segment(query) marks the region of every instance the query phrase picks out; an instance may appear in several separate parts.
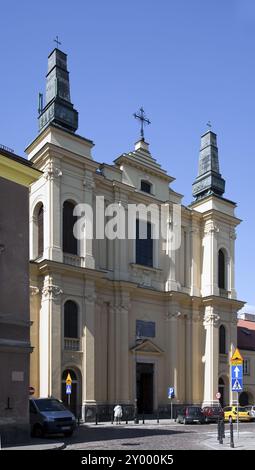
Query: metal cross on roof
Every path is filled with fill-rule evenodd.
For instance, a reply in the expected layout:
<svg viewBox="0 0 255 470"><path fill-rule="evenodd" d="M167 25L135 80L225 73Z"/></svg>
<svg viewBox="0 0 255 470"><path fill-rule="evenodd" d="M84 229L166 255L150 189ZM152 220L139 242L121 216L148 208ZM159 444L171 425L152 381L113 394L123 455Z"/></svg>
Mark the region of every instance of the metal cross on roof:
<svg viewBox="0 0 255 470"><path fill-rule="evenodd" d="M57 49L60 44L61 46L61 41L60 43L59 38L57 34L56 39L54 39L54 43L55 41L57 45Z"/></svg>
<svg viewBox="0 0 255 470"><path fill-rule="evenodd" d="M152 123L146 117L144 111L145 110L141 107L139 111L139 113L134 113L133 116L138 119L140 120L141 124L141 128L140 132L142 140L144 140L144 125L146 124L148 125Z"/></svg>
<svg viewBox="0 0 255 470"><path fill-rule="evenodd" d="M209 120L206 125L207 125L208 129L210 130L212 127L211 121Z"/></svg>

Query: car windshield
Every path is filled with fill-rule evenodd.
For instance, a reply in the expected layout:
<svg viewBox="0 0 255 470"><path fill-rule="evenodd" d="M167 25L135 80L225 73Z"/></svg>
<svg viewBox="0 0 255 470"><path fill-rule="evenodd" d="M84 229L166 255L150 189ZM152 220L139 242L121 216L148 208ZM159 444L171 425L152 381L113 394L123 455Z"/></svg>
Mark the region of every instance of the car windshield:
<svg viewBox="0 0 255 470"><path fill-rule="evenodd" d="M62 403L57 400L45 399L35 400L36 405L40 411L65 411L66 409L63 405Z"/></svg>
<svg viewBox="0 0 255 470"><path fill-rule="evenodd" d="M245 412L248 410L244 407L239 407L239 412Z"/></svg>

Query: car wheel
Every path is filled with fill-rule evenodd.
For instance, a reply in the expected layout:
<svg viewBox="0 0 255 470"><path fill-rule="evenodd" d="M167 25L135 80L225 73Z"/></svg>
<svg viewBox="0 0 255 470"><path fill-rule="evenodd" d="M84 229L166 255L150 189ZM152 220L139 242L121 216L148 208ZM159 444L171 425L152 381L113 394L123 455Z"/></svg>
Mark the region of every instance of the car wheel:
<svg viewBox="0 0 255 470"><path fill-rule="evenodd" d="M33 436L39 438L44 436L44 431L41 425L38 424L34 426L32 434Z"/></svg>
<svg viewBox="0 0 255 470"><path fill-rule="evenodd" d="M67 437L71 437L73 435L73 431L66 431L65 433L64 431L64 436Z"/></svg>

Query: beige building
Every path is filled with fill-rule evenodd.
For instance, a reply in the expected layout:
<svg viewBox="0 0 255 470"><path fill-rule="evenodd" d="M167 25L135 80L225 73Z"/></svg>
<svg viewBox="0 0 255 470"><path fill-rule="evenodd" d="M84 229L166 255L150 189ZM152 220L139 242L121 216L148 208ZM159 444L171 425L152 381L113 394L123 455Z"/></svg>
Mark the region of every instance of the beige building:
<svg viewBox="0 0 255 470"><path fill-rule="evenodd" d="M93 161L91 141L76 134L78 123L78 114L71 103L65 53L55 49L49 56L47 80L46 104L40 106L39 134L26 150L29 160L44 174L32 187L30 200L31 260L31 318L33 322L31 340L34 348L31 365L31 385L35 387L37 396L53 395L66 401L65 380L69 371L73 379L71 401L72 408L86 419L92 419L96 410L103 417L119 402L131 416L137 404L138 412L152 413L157 410L166 411L170 405L167 387L175 387L174 404L215 404L219 383L224 385L224 400L227 405L233 398L229 386L229 359L237 343L237 312L244 304L237 300L235 286L235 248L236 228L240 222L235 213L236 204L224 198L225 183L220 174L216 134L209 131L202 136L199 163L199 175L193 186L194 202L188 208L181 205L182 196L170 188L173 180L151 154L142 134L133 151L120 155L111 166ZM97 236L95 225L104 217L96 207L96 196L103 196L110 218L112 203L123 209L127 221L128 204L157 205L161 214L166 204L170 209L165 238L153 239L152 234L157 228L156 224L147 222L147 240L138 239L136 231L134 239L109 239ZM86 203L93 208L94 237L90 239L87 235L80 241L73 236L73 227L78 218L72 213L75 206ZM175 221L175 207L181 207L180 247L176 250L176 244L171 234ZM137 216L138 224L145 224L141 216Z"/></svg>
<svg viewBox="0 0 255 470"><path fill-rule="evenodd" d="M237 328L237 335L238 347L243 358L243 391L240 395L240 401L239 399L241 405L255 405L255 314L250 314L244 313L239 316Z"/></svg>

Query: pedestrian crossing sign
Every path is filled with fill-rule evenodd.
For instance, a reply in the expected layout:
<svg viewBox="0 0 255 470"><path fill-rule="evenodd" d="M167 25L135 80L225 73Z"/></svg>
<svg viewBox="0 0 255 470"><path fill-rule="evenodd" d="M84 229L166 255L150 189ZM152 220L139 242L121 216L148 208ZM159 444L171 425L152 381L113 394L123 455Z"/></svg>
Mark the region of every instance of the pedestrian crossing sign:
<svg viewBox="0 0 255 470"><path fill-rule="evenodd" d="M67 395L71 395L71 386L72 385L68 384L66 386L66 393Z"/></svg>

